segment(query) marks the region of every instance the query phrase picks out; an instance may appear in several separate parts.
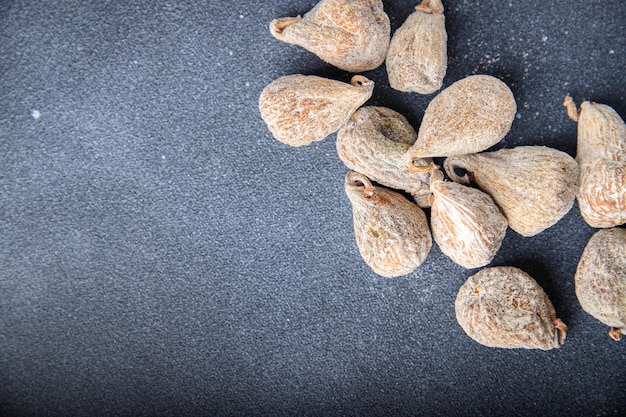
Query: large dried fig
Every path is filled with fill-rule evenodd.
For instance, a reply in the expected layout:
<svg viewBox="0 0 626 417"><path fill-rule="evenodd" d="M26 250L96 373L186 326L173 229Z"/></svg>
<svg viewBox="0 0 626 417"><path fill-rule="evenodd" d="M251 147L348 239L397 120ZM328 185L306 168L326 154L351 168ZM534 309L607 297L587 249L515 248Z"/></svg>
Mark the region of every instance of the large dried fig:
<svg viewBox="0 0 626 417"><path fill-rule="evenodd" d="M430 94L441 89L447 66L447 36L445 25L444 9L440 0L424 0L393 35L387 55L386 65L390 86L397 90L405 92L414 92L422 94Z"/></svg>
<svg viewBox="0 0 626 417"><path fill-rule="evenodd" d="M378 274L389 278L408 274L418 267L426 258L432 245L432 239L424 212L416 205L407 200L403 195L386 189L382 187L374 187L367 177L351 170L346 176L345 187L347 195L352 204L355 236L360 253L367 264Z"/></svg>
<svg viewBox="0 0 626 417"><path fill-rule="evenodd" d="M372 180L388 187L405 191L412 194L419 206L424 207L429 205L428 199L430 192L428 181L431 173L425 172L409 172L404 165L403 156L417 138L417 134L404 116L397 112L388 108L371 106L358 109L349 120L337 133L337 150L339 156L348 168L364 174ZM414 162L420 166L429 167L433 165L432 159L428 158Z"/></svg>
<svg viewBox="0 0 626 417"><path fill-rule="evenodd" d="M578 164L573 158L563 152L543 146L520 146L512 149L502 149L497 151L450 157L445 160L444 165L447 174L456 181L467 184L473 179L483 191L488 192L502 210L512 229L524 236L534 236L557 222L572 208L578 184ZM460 168L468 172L463 176L457 175L454 168Z"/></svg>
<svg viewBox="0 0 626 417"><path fill-rule="evenodd" d="M579 261L575 276L575 289L578 300L584 310L602 323L612 327L609 336L618 341L626 331L626 230L619 227L597 231L588 242Z"/></svg>
<svg viewBox="0 0 626 417"><path fill-rule="evenodd" d="M384 62L390 41L390 21L383 9L382 0L323 0L302 17L290 17L273 20L270 25L270 31L274 37L284 42L302 47L318 56L322 60L348 72L361 72L375 69Z"/></svg>
<svg viewBox="0 0 626 417"><path fill-rule="evenodd" d="M436 170L429 181L432 193L431 224L433 238L443 253L450 257L456 263L466 268L475 268L487 265L493 258L500 247L508 225L506 220L490 196L480 190L472 188L453 182L445 181L442 171Z"/></svg>
<svg viewBox="0 0 626 417"><path fill-rule="evenodd" d="M569 117L578 122L577 145L577 154L576 158L580 166L580 174L577 198L582 217L590 226L598 228L608 228L626 223L626 125L621 117L609 106L586 101L582 103L578 112L572 98L567 96L564 103L568 110Z"/></svg>
<svg viewBox="0 0 626 417"><path fill-rule="evenodd" d="M335 132L346 123L354 112L371 97L374 86L373 82L362 76L353 76L350 84L315 76L308 76L299 74L279 78L266 87L260 95L259 106L262 118L276 139L291 146L303 146L322 139Z"/></svg>
<svg viewBox="0 0 626 417"><path fill-rule="evenodd" d="M512 92L505 83L491 76L483 75L474 75L456 82L438 94L428 105L418 132L418 138L405 156L405 163L410 170L416 158L455 156L483 151L497 143L508 133L516 112L516 104Z"/></svg>
<svg viewBox="0 0 626 417"><path fill-rule="evenodd" d="M498 267L485 268L469 278L461 287L456 299L455 306L457 320L465 332L473 339L479 343L490 347L540 349L545 350L561 347L566 336L566 325L556 315L554 308L544 291L533 278L518 268L502 266Z"/></svg>

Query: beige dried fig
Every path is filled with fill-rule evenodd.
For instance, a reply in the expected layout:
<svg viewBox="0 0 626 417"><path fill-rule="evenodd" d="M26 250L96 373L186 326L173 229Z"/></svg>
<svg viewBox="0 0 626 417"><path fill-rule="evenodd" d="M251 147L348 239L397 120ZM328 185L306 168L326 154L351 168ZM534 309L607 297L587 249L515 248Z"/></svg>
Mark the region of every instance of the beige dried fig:
<svg viewBox="0 0 626 417"><path fill-rule="evenodd" d="M414 92L422 94L430 94L441 89L447 66L447 36L445 25L444 9L440 0L424 0L397 30L392 37L387 55L386 65L390 86L397 90L405 92Z"/></svg>
<svg viewBox="0 0 626 417"><path fill-rule="evenodd" d="M362 76L357 75L353 77L350 84L315 76L309 76L297 74L279 78L266 87L260 95L259 106L262 118L275 138L283 143L293 146L303 146L322 139L335 132L346 123L354 112L371 97L374 86L373 82Z"/></svg>
<svg viewBox="0 0 626 417"><path fill-rule="evenodd" d="M474 75L456 82L438 94L428 105L418 132L418 138L405 156L405 163L410 170L414 160L420 158L455 156L483 151L497 143L508 133L516 112L516 104L512 93L505 83L491 76L483 75Z"/></svg>
<svg viewBox="0 0 626 417"><path fill-rule="evenodd" d="M368 106L358 109L344 126L337 133L337 151L339 156L348 168L361 173L384 186L405 191L412 194L417 203L422 207L428 207L430 193L429 182L430 172L408 172L404 165L403 156L418 137L415 131L404 116L397 112L388 108ZM416 161L416 164L428 170L432 169L433 163L431 158Z"/></svg>
<svg viewBox="0 0 626 417"><path fill-rule="evenodd" d="M407 200L403 195L381 187L374 187L367 177L351 170L346 176L345 187L347 195L352 204L355 237L361 255L365 261L377 274L390 278L405 275L416 269L426 258L432 245L432 239L424 212L416 205Z"/></svg>
<svg viewBox="0 0 626 417"><path fill-rule="evenodd" d="M577 196L578 203L582 217L590 226L598 228L608 228L626 223L626 125L621 117L610 106L586 101L582 103L578 112L572 98L567 95L564 104L567 108L569 117L578 122L577 145L577 154L576 158L580 166L579 186Z"/></svg>
<svg viewBox="0 0 626 417"><path fill-rule="evenodd" d="M523 236L533 236L558 222L572 208L578 184L578 164L572 157L558 150L542 146L521 146L514 148L482 153L449 157L444 162L445 171L455 181L467 184L473 179L481 189L491 195L494 200L502 210L508 221L511 228ZM460 176L454 171L458 168L466 170L467 174Z"/></svg>
<svg viewBox="0 0 626 417"><path fill-rule="evenodd" d="M615 340L619 340L626 331L626 230L619 227L597 231L587 243L577 267L575 278L575 291L580 304L585 311L601 322L612 327L608 335Z"/></svg>
<svg viewBox="0 0 626 417"><path fill-rule="evenodd" d="M455 308L457 320L465 332L473 339L479 343L489 347L539 349L546 350L561 347L565 339L567 326L558 318L552 305L546 294L533 278L518 268L503 266L483 269L471 277L461 286L455 302Z"/></svg>
<svg viewBox="0 0 626 417"><path fill-rule="evenodd" d="M346 71L356 73L375 69L384 62L390 41L390 21L383 9L382 0L323 0L302 17L290 17L278 19L271 22L270 27L271 34L279 40L302 47L318 56L321 60Z"/></svg>
<svg viewBox="0 0 626 417"><path fill-rule="evenodd" d="M438 170L433 172L430 182L432 194L431 222L432 234L435 241L439 246L442 252L458 264L466 268L475 268L487 265L493 258L500 247L508 225L506 220L490 196L480 190L472 188L453 182L445 181L442 172Z"/></svg>

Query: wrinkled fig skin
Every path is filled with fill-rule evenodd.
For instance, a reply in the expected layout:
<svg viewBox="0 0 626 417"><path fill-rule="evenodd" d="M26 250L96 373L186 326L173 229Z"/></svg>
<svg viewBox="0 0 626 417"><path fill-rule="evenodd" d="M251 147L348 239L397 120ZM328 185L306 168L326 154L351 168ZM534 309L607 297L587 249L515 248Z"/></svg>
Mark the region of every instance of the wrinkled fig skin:
<svg viewBox="0 0 626 417"><path fill-rule="evenodd" d="M573 100L568 95L564 103L568 109L568 113L572 119L578 122L577 154L576 158L580 166L580 174L577 198L582 217L591 227L600 228L609 228L626 223L626 125L620 116L609 106L586 101L582 103L577 113Z"/></svg>
<svg viewBox="0 0 626 417"><path fill-rule="evenodd" d="M347 195L352 204L355 236L360 253L367 264L379 275L390 278L396 277L408 274L421 265L426 258L432 245L432 239L424 212L416 205L407 200L403 195L380 187L374 187L366 176L350 170L346 176L345 187Z"/></svg>
<svg viewBox="0 0 626 417"><path fill-rule="evenodd" d="M421 94L430 94L439 90L442 86L447 66L447 36L445 24L444 10L440 0L424 0L393 35L387 56L386 65L390 86L395 89L404 92L413 92Z"/></svg>
<svg viewBox="0 0 626 417"><path fill-rule="evenodd" d="M313 53L326 62L343 70L354 73L372 70L380 66L385 60L390 40L390 21L383 9L382 0L323 0L302 17L292 17L277 19L271 22L270 31L274 37L287 43L297 45Z"/></svg>
<svg viewBox="0 0 626 417"><path fill-rule="evenodd" d="M511 149L502 149L497 151L451 157L445 160L444 167L447 173L453 180L466 184L472 179L480 188L491 196L507 218L510 227L523 236L533 236L557 223L572 208L578 184L579 169L577 162L570 156L563 152L543 146L521 146ZM461 168L469 173L459 178L454 168Z"/></svg>
<svg viewBox="0 0 626 417"><path fill-rule="evenodd" d="M619 340L626 331L626 229L612 228L598 231L591 238L585 248L579 262L575 276L575 289L578 300L584 310L602 323L612 327L609 336L615 340Z"/></svg>
<svg viewBox="0 0 626 417"><path fill-rule="evenodd" d="M430 205L428 197L430 196L429 181L430 174L426 172L410 172L406 170L403 160L403 156L417 138L416 132L403 115L388 108L368 106L363 107L356 111L347 123L337 133L337 147L338 155L349 169L362 173L372 180L391 188L402 190L412 195L420 207L426 207ZM428 167L433 164L432 159L428 158L416 162L417 165Z"/></svg>
<svg viewBox="0 0 626 417"><path fill-rule="evenodd" d="M508 226L507 221L490 196L480 190L453 182L444 181L443 172L436 170L429 181L432 192L431 225L433 238L440 248L442 252L458 264L468 269L485 266L491 261L500 247Z"/></svg>
<svg viewBox="0 0 626 417"><path fill-rule="evenodd" d="M566 325L556 315L554 308L543 290L532 277L517 268L502 266L483 269L471 277L462 285L456 298L455 307L457 320L465 332L477 342L486 346L504 348L549 349L561 347L566 337Z"/></svg>
<svg viewBox="0 0 626 417"><path fill-rule="evenodd" d="M405 163L409 169L416 158L455 156L483 151L500 141L509 131L516 112L516 104L512 93L505 83L491 76L483 75L474 75L456 82L438 94L428 105L418 132L418 139L405 156Z"/></svg>
<svg viewBox="0 0 626 417"><path fill-rule="evenodd" d="M303 146L322 139L335 132L348 121L352 114L364 103L370 98L373 92L374 83L363 76L353 76L350 84L315 76L309 76L296 74L279 78L266 87L261 94L259 101L259 107L262 118L275 138L283 143L293 146Z"/></svg>

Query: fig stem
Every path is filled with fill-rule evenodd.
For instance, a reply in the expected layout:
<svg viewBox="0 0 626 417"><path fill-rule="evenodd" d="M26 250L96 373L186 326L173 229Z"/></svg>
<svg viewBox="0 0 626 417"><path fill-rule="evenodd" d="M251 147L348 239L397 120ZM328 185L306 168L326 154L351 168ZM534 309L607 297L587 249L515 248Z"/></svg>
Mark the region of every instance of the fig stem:
<svg viewBox="0 0 626 417"><path fill-rule="evenodd" d="M623 333L621 329L613 327L612 327L608 334L612 339L616 341L620 341Z"/></svg>
<svg viewBox="0 0 626 417"><path fill-rule="evenodd" d="M372 196L375 190L375 188L372 184L370 180L366 176L355 171L349 171L346 175L346 183L354 187L363 188L363 192L366 198L368 198Z"/></svg>
<svg viewBox="0 0 626 417"><path fill-rule="evenodd" d="M572 96L567 95L564 100L563 105L566 107L569 118L573 120L574 122L578 122L579 116L579 110L578 110L574 101L571 97Z"/></svg>
<svg viewBox="0 0 626 417"><path fill-rule="evenodd" d="M277 36L281 35L284 29L289 26L302 20L301 15L296 17L287 17L273 20L270 25L270 30L273 35Z"/></svg>
<svg viewBox="0 0 626 417"><path fill-rule="evenodd" d="M357 87L361 87L371 82L369 79L364 76L360 75L356 75L351 78L350 84L353 86Z"/></svg>
<svg viewBox="0 0 626 417"><path fill-rule="evenodd" d="M449 156L444 162L444 168L447 175L455 182L463 184L470 184L470 177L467 171L467 166L463 160L459 159L455 159ZM455 169L462 169L467 172L462 176L457 175Z"/></svg>
<svg viewBox="0 0 626 417"><path fill-rule="evenodd" d="M557 318L553 320L553 323L556 329L557 329L555 337L556 346L560 348L563 344L565 340L567 332L567 327L564 322L560 319Z"/></svg>
<svg viewBox="0 0 626 417"><path fill-rule="evenodd" d="M421 4L417 5L415 8L416 11L420 11L431 14L436 14L443 13L444 9L441 0L423 0Z"/></svg>

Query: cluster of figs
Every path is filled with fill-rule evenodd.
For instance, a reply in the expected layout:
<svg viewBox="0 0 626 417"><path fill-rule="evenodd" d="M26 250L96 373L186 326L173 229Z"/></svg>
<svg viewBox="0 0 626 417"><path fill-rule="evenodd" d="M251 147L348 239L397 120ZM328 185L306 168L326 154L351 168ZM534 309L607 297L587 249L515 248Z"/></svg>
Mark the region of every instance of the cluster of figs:
<svg viewBox="0 0 626 417"><path fill-rule="evenodd" d="M350 170L345 177L345 189L352 206L356 243L365 262L380 276L397 277L411 273L425 261L434 241L449 259L468 269L485 267L493 260L509 227L522 236L532 237L555 224L570 211L576 198L583 218L592 227L605 229L595 233L584 251L575 276L576 294L584 310L611 327L610 336L618 341L626 327L626 231L618 226L626 222L626 124L610 106L586 101L578 109L569 95L564 101L569 117L579 123L576 160L564 152L544 146L524 146L487 152L507 135L517 112L516 100L506 83L489 75L472 75L455 82L437 94L428 105L417 133L403 115L386 107L363 106L373 93L375 83L361 75L355 75L349 84L312 75L295 74L278 78L264 89L258 102L261 115L275 139L292 146L308 145L336 133L338 155ZM393 36L380 0L323 0L304 16L277 19L270 24L270 31L277 39L306 48L327 62L351 73L372 70L386 61L390 87L401 91L431 94L441 89L447 66L446 39L442 1L424 0ZM549 298L531 277L514 267L490 267L470 277L460 290L455 304L458 322L472 339L489 346L550 349L562 345L567 327L557 318ZM430 208L430 226L424 208ZM434 158L442 159L441 167Z"/></svg>

